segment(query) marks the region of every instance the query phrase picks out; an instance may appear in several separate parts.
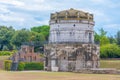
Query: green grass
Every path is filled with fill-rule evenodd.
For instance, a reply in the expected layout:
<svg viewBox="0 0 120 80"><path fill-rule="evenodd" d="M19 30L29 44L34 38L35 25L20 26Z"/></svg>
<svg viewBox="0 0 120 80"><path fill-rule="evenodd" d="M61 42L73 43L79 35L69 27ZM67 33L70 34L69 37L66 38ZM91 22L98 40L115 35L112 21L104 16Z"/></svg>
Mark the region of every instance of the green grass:
<svg viewBox="0 0 120 80"><path fill-rule="evenodd" d="M8 71L6 71L0 70L0 80L22 80L20 79L25 80L120 80L120 75L103 74L82 74L78 73L66 72L48 72L42 71L44 72L38 71L34 72L34 71L27 72L25 71L21 71L23 72L19 71L14 72ZM115 68L120 69L120 60L102 60L100 61L101 65L100 67L103 68ZM3 61L9 57L10 56L0 56L0 61Z"/></svg>
<svg viewBox="0 0 120 80"><path fill-rule="evenodd" d="M100 63L100 68L113 68L120 69L120 60L101 60Z"/></svg>

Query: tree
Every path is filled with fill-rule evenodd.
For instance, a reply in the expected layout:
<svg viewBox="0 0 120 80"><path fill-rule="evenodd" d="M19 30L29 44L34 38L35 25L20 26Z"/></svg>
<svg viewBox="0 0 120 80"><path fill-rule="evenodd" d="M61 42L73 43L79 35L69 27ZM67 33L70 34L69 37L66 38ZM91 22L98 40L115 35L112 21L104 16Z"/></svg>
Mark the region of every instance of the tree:
<svg viewBox="0 0 120 80"><path fill-rule="evenodd" d="M99 43L100 41L100 35L95 32L94 37L94 39L95 43Z"/></svg>
<svg viewBox="0 0 120 80"><path fill-rule="evenodd" d="M40 33L34 32L31 31L31 36L30 40L33 42L36 42L41 41L39 42L45 41L45 36L44 35Z"/></svg>
<svg viewBox="0 0 120 80"><path fill-rule="evenodd" d="M114 44L107 44L100 47L100 54L101 52L100 57L103 58L120 58L120 47L118 45Z"/></svg>
<svg viewBox="0 0 120 80"><path fill-rule="evenodd" d="M20 47L22 43L26 42L30 42L30 31L25 29L21 29L23 30L19 30L15 32L15 34L12 38L12 40L11 40L14 45L16 45L17 49L18 48Z"/></svg>
<svg viewBox="0 0 120 80"><path fill-rule="evenodd" d="M101 37L106 36L107 32L103 30L105 29L102 28L100 30L99 28L100 36Z"/></svg>
<svg viewBox="0 0 120 80"><path fill-rule="evenodd" d="M12 50L12 46L13 47L11 43L11 38L14 34L15 31L12 27L0 26L0 50L2 50L5 45L8 49L8 50Z"/></svg>
<svg viewBox="0 0 120 80"><path fill-rule="evenodd" d="M40 46L44 44L43 42L44 42L48 41L49 31L50 27L46 25L42 25L44 26L40 26L31 28L31 31L24 29L26 28L19 30L15 30L11 25L10 27L4 26L0 26L0 50L12 50L16 48L18 48L23 44L21 43L28 42L26 43L33 42L37 45L41 45Z"/></svg>
<svg viewBox="0 0 120 80"><path fill-rule="evenodd" d="M112 36L109 36L108 38L111 44L116 43L117 43L116 39Z"/></svg>
<svg viewBox="0 0 120 80"><path fill-rule="evenodd" d="M107 32L103 30L105 29L102 28L100 29L99 30L99 34L95 32L94 38L95 37L94 41L98 43L99 41L101 46L102 45L109 44L110 43L108 37L106 36Z"/></svg>
<svg viewBox="0 0 120 80"><path fill-rule="evenodd" d="M102 36L100 39L100 43L101 47L103 45L109 44L110 43L108 38L106 36Z"/></svg>
<svg viewBox="0 0 120 80"><path fill-rule="evenodd" d="M49 34L49 32L50 26L46 25L42 25L44 26L40 26L31 28L31 31L43 34L45 36L45 40L48 40Z"/></svg>
<svg viewBox="0 0 120 80"><path fill-rule="evenodd" d="M42 51L43 53L43 49L42 49L46 40L45 41L45 36L43 34L36 32L31 31L31 34L30 41L34 44L35 52L41 52Z"/></svg>
<svg viewBox="0 0 120 80"><path fill-rule="evenodd" d="M118 31L116 35L117 44L120 46L120 31Z"/></svg>
<svg viewBox="0 0 120 80"><path fill-rule="evenodd" d="M3 46L3 49L1 50L5 51L9 50L7 46Z"/></svg>

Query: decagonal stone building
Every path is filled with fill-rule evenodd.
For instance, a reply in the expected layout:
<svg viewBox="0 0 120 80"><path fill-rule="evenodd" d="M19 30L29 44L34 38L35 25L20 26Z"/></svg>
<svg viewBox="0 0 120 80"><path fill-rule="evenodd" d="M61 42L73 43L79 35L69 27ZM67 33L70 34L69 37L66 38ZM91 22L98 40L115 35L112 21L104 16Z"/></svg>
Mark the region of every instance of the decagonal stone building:
<svg viewBox="0 0 120 80"><path fill-rule="evenodd" d="M71 8L72 9L67 10L59 11L61 12L52 13L50 18L49 25L50 23L50 27L49 44L44 45L45 63L45 68L46 70L55 71L71 71L84 69L97 68L99 67L99 45L94 44L94 32L93 28L95 23L93 18L93 14L91 14L87 12L85 12Z"/></svg>

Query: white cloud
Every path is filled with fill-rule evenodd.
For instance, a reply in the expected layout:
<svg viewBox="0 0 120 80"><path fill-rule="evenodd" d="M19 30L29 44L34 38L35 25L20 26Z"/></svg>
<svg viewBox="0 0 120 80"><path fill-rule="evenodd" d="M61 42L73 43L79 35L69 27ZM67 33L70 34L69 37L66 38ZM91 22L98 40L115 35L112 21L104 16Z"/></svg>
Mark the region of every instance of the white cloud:
<svg viewBox="0 0 120 80"><path fill-rule="evenodd" d="M52 7L48 5L47 6L43 5L35 4L34 5L30 6L32 5L25 5L19 8L21 8L26 10L35 11L42 11L51 10L52 8Z"/></svg>
<svg viewBox="0 0 120 80"><path fill-rule="evenodd" d="M89 0L92 1L92 2L97 4L104 3L109 0Z"/></svg>
<svg viewBox="0 0 120 80"><path fill-rule="evenodd" d="M42 25L46 25L44 24L48 25L49 20L45 20L41 21L36 21L36 23Z"/></svg>
<svg viewBox="0 0 120 80"><path fill-rule="evenodd" d="M6 6L2 5L0 7L0 13L7 13L11 11L9 9L8 10Z"/></svg>
<svg viewBox="0 0 120 80"><path fill-rule="evenodd" d="M109 0L89 0L94 4L101 5L102 8L104 5L105 9L106 7L113 8L120 7L120 3L119 0L117 1L113 0L115 1Z"/></svg>
<svg viewBox="0 0 120 80"><path fill-rule="evenodd" d="M118 16L120 16L120 10L119 12L120 5L120 1L118 0L113 0L115 1L109 0L87 0L89 1L81 0L63 0L65 1L57 0L0 0L0 20L1 24L8 25L12 25L19 29L21 27L22 28L26 27L26 25L28 29L29 28L33 26L37 26L45 24L48 24L49 18L50 13L67 9L72 8L73 8L84 11L94 14L94 16L95 24L98 26L94 26L97 28L100 27L104 27L107 31L108 29L113 30L117 30L120 26L117 23L119 20ZM18 27L19 25L20 27ZM118 25L119 27L117 27Z"/></svg>
<svg viewBox="0 0 120 80"><path fill-rule="evenodd" d="M42 3L46 1L44 0L34 0L34 2L38 3Z"/></svg>
<svg viewBox="0 0 120 80"><path fill-rule="evenodd" d="M53 8L46 2L44 1L46 0L35 0L31 1L27 0L21 0L17 2L19 3L15 5L17 8L25 10L34 11L38 11L51 10ZM18 6L18 4L19 4L19 5Z"/></svg>
<svg viewBox="0 0 120 80"><path fill-rule="evenodd" d="M120 29L120 24L109 24L102 26L105 27L107 29Z"/></svg>
<svg viewBox="0 0 120 80"><path fill-rule="evenodd" d="M111 21L111 20L108 15L109 14L106 14L104 10L99 10L95 9L91 8L93 9L87 8L81 8L80 10L91 13L94 15L94 19L97 20L94 22L106 22L106 23ZM104 20L103 21L103 19L104 19Z"/></svg>
<svg viewBox="0 0 120 80"><path fill-rule="evenodd" d="M12 15L13 16L5 15L1 14L0 17L1 20L6 22L10 22L8 21L13 22L23 22L24 20L24 19L20 17L16 17Z"/></svg>
<svg viewBox="0 0 120 80"><path fill-rule="evenodd" d="M120 24L116 24L114 23L112 24L107 24L103 25L104 30L107 31L107 35L109 36L113 35L111 36L116 35L117 31L120 30Z"/></svg>
<svg viewBox="0 0 120 80"><path fill-rule="evenodd" d="M24 2L23 2L16 0L0 0L0 3L8 4L17 6L21 6L24 5Z"/></svg>

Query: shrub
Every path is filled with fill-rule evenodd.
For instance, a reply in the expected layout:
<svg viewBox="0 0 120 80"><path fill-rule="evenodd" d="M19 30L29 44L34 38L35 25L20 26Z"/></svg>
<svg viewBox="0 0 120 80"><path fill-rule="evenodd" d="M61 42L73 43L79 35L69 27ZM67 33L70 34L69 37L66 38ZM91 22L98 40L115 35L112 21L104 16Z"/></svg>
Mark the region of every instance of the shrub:
<svg viewBox="0 0 120 80"><path fill-rule="evenodd" d="M28 70L43 70L44 68L44 67L43 63L39 62L26 62L25 64L25 68L23 69Z"/></svg>
<svg viewBox="0 0 120 80"><path fill-rule="evenodd" d="M119 58L120 56L120 47L118 45L114 44L109 44L101 46L100 51L101 54L100 55L101 58Z"/></svg>
<svg viewBox="0 0 120 80"><path fill-rule="evenodd" d="M0 51L0 56L9 56L13 54L15 52L5 51Z"/></svg>
<svg viewBox="0 0 120 80"><path fill-rule="evenodd" d="M25 64L24 62L19 62L17 70L21 71L24 70Z"/></svg>
<svg viewBox="0 0 120 80"><path fill-rule="evenodd" d="M12 63L12 61L10 60L5 60L4 62L4 66L5 70L10 71Z"/></svg>
<svg viewBox="0 0 120 80"><path fill-rule="evenodd" d="M43 70L44 68L44 66L42 62L19 62L17 69L17 70L21 71L26 70ZM12 61L10 60L5 60L4 62L5 66L4 64L5 68L5 70L9 71L10 70L11 70Z"/></svg>

